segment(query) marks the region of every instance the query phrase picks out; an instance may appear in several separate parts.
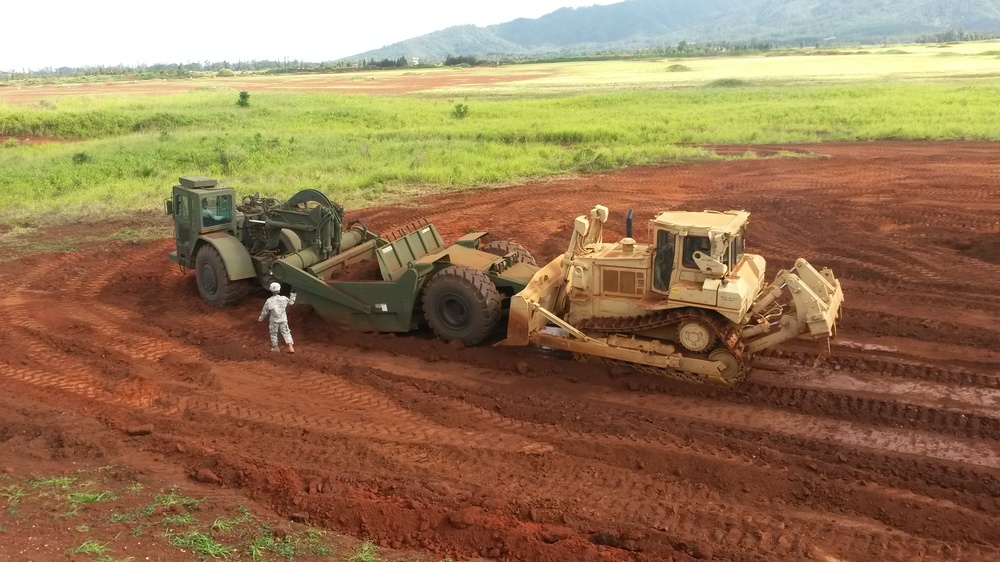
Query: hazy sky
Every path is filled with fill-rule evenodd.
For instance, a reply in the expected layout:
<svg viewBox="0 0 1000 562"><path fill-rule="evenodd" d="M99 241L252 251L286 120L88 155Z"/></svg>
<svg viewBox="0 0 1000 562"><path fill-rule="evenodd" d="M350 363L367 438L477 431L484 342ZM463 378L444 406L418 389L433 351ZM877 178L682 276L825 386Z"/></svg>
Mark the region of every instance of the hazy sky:
<svg viewBox="0 0 1000 562"><path fill-rule="evenodd" d="M467 24L486 26L522 17L535 18L563 7L575 7L617 3L622 0L336 0L327 2L294 0L264 2L220 0L3 0L0 4L0 70L70 66L100 65L252 60L256 59L321 61L341 58L456 25Z"/></svg>

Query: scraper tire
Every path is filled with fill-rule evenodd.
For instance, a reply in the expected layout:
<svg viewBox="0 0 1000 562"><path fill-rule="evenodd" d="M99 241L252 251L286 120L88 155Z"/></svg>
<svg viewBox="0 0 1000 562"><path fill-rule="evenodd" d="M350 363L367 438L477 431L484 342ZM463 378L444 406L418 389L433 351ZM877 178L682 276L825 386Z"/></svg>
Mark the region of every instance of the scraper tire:
<svg viewBox="0 0 1000 562"><path fill-rule="evenodd" d="M511 253L516 253L515 263L526 263L530 265L537 265L536 261L529 251L519 244L514 242L502 240L498 240L485 243L480 250L500 256L504 256Z"/></svg>
<svg viewBox="0 0 1000 562"><path fill-rule="evenodd" d="M429 280L424 290L422 303L424 315L429 326L436 335L446 341L459 340L468 346L476 345L487 339L496 329L500 321L502 299L497 289L486 274L480 271L463 266L453 265L442 269Z"/></svg>
<svg viewBox="0 0 1000 562"><path fill-rule="evenodd" d="M229 279L224 263L218 252L213 246L205 244L198 250L195 263L195 275L199 291L203 299L208 303L217 307L231 306L239 303L249 293L249 283L245 280L233 281Z"/></svg>

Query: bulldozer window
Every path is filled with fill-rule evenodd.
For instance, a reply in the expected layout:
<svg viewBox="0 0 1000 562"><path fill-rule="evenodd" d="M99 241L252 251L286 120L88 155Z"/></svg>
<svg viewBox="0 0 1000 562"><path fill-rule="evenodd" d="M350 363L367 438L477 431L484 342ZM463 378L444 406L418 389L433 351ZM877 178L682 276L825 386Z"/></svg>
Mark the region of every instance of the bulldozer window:
<svg viewBox="0 0 1000 562"><path fill-rule="evenodd" d="M657 230L656 241L655 259L653 271L653 278L654 288L660 290L668 290L670 285L675 255L675 235L669 231L663 230Z"/></svg>
<svg viewBox="0 0 1000 562"><path fill-rule="evenodd" d="M730 269L731 270L735 269L744 252L744 238L742 232L734 238L730 248L731 261L729 265Z"/></svg>
<svg viewBox="0 0 1000 562"><path fill-rule="evenodd" d="M711 243L708 237L702 236L687 236L684 240L684 249L682 257L682 265L689 268L697 269L698 267L692 255L696 252L701 252L710 256L711 250Z"/></svg>

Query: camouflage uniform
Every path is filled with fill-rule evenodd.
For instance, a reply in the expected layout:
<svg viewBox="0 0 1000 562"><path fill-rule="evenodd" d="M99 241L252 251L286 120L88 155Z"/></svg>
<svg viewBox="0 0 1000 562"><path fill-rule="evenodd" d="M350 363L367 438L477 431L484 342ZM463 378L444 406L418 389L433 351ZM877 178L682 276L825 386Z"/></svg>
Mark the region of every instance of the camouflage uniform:
<svg viewBox="0 0 1000 562"><path fill-rule="evenodd" d="M278 345L278 334L280 333L285 343L290 346L294 343L288 325L286 311L286 307L293 304L296 297L295 292L288 297L276 294L267 299L265 303L258 321L263 321L264 318L269 317L269 331L272 348L277 349Z"/></svg>

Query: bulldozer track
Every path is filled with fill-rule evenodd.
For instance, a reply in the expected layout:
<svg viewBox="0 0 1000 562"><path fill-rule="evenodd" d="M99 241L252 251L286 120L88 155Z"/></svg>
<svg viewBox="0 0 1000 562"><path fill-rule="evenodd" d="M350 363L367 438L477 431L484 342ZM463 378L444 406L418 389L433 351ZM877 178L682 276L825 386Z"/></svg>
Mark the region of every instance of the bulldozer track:
<svg viewBox="0 0 1000 562"><path fill-rule="evenodd" d="M745 350L745 343L740 335L739 328L706 310L690 308L683 308L655 312L651 314L629 317L590 317L577 323L576 328L584 332L596 332L606 334L629 334L652 329L675 326L687 320L697 320L711 328L716 342L720 345L712 350L724 349L732 354L739 362L739 368L737 374L729 379L731 385L737 385L745 379L750 369L749 361L750 357ZM700 374L669 369L663 369L622 361L603 358L593 358L607 364L628 366L640 371L691 382L716 382Z"/></svg>

